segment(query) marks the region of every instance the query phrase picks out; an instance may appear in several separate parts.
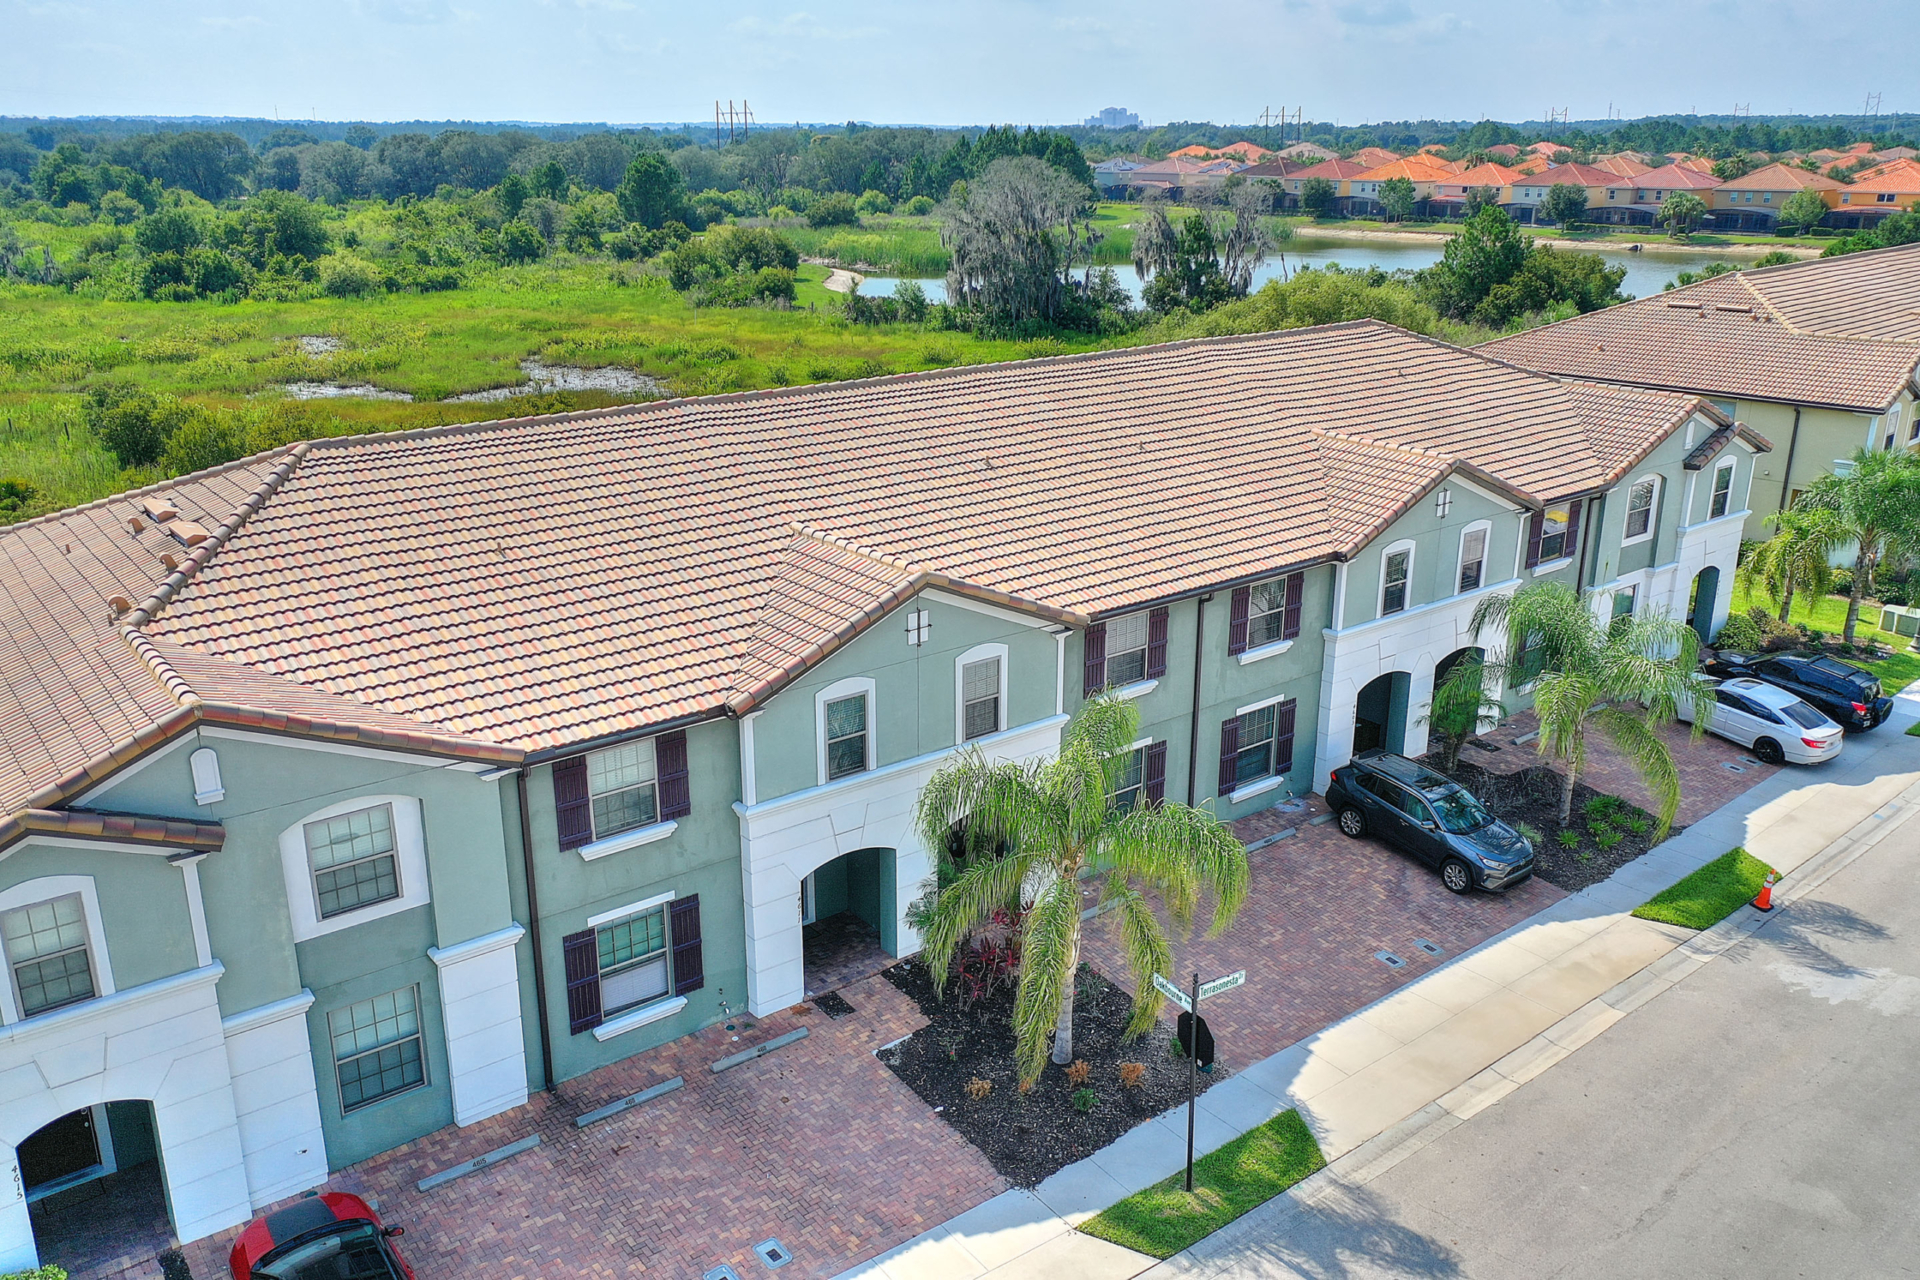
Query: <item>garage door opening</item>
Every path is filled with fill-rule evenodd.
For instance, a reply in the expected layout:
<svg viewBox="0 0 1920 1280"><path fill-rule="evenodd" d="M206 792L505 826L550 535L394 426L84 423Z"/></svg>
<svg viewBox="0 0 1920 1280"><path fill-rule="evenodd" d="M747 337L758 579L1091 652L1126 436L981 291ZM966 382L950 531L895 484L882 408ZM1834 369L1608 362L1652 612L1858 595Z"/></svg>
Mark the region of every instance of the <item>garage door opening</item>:
<svg viewBox="0 0 1920 1280"><path fill-rule="evenodd" d="M56 1263L72 1273L114 1272L115 1266L152 1258L174 1243L150 1102L132 1100L107 1102L66 1114L28 1137L15 1148L41 1262Z"/></svg>

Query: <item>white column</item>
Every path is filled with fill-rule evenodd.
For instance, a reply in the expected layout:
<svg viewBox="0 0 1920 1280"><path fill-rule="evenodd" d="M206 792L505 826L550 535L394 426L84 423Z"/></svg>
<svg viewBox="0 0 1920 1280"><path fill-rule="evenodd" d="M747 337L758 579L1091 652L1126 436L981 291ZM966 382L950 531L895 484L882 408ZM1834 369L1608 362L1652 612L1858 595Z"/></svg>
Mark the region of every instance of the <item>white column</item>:
<svg viewBox="0 0 1920 1280"><path fill-rule="evenodd" d="M15 1151L12 1147L6 1147L0 1159L0 1272L32 1271L40 1265L23 1183Z"/></svg>
<svg viewBox="0 0 1920 1280"><path fill-rule="evenodd" d="M250 1200L255 1210L324 1183L329 1173L307 1015L315 997L304 988L297 995L222 1019Z"/></svg>
<svg viewBox="0 0 1920 1280"><path fill-rule="evenodd" d="M527 1102L528 1091L515 946L526 930L516 923L507 928L445 948L429 948L428 955L437 965L447 1045L450 1080L456 1124L466 1126Z"/></svg>

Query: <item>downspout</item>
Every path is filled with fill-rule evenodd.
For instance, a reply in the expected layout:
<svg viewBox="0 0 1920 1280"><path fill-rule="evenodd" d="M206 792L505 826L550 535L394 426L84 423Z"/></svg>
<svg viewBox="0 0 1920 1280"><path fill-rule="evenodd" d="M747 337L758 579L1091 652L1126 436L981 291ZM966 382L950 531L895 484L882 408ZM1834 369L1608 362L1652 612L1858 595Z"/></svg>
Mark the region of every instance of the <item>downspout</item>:
<svg viewBox="0 0 1920 1280"><path fill-rule="evenodd" d="M555 1085L544 970L542 940L528 800L528 768L524 766L516 772L517 797L528 910L528 935L532 950L533 972L544 1090L551 1091Z"/></svg>
<svg viewBox="0 0 1920 1280"><path fill-rule="evenodd" d="M1190 718L1189 773L1186 802L1190 808L1195 803L1197 791L1198 715L1201 703L1202 658L1204 651L1204 605L1213 598L1212 592L1196 599L1195 653Z"/></svg>
<svg viewBox="0 0 1920 1280"><path fill-rule="evenodd" d="M1589 565L1596 565L1599 549L1593 539L1595 510L1604 504L1605 494L1596 494L1588 499L1583 509L1583 527L1580 533L1581 545L1585 549L1576 566L1575 592L1577 597L1585 587Z"/></svg>
<svg viewBox="0 0 1920 1280"><path fill-rule="evenodd" d="M1793 425L1791 430L1789 447L1785 462L1779 510L1783 512L1787 510L1790 498L1792 469L1797 448L1797 441L1801 418L1801 407L1796 405L1794 409Z"/></svg>

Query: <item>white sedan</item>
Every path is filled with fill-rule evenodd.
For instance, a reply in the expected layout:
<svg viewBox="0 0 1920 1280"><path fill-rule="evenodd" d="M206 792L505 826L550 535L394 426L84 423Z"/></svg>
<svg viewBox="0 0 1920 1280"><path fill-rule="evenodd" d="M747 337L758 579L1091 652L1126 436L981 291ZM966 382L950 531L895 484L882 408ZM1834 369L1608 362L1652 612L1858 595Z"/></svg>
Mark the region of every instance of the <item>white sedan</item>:
<svg viewBox="0 0 1920 1280"><path fill-rule="evenodd" d="M1772 765L1785 761L1813 765L1839 756L1843 747L1844 730L1823 713L1790 692L1753 678L1742 677L1718 681L1703 679L1701 684L1712 689L1716 703L1709 725L1709 732L1751 749L1755 757ZM1691 703L1682 701L1678 718L1689 722L1693 719Z"/></svg>

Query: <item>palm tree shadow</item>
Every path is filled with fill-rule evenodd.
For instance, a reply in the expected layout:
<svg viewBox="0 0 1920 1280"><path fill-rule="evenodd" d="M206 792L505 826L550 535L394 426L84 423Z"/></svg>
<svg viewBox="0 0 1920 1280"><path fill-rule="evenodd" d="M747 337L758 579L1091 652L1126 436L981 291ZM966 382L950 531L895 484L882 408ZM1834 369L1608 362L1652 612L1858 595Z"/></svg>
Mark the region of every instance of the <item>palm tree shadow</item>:
<svg viewBox="0 0 1920 1280"><path fill-rule="evenodd" d="M1278 1217L1256 1211L1219 1234L1212 1249L1204 1247L1204 1265L1184 1269L1190 1274L1301 1278L1305 1280L1378 1280L1395 1277L1441 1280L1465 1276L1464 1259L1447 1243L1398 1221L1395 1207L1365 1187L1343 1186L1308 1206Z"/></svg>
<svg viewBox="0 0 1920 1280"><path fill-rule="evenodd" d="M1780 915L1752 939L1756 945L1731 947L1726 955L1738 964L1785 958L1804 967L1835 976L1848 976L1860 972L1855 966L1834 956L1827 944L1840 941L1880 941L1892 936L1886 927L1845 906L1817 900L1804 900L1782 907Z"/></svg>

